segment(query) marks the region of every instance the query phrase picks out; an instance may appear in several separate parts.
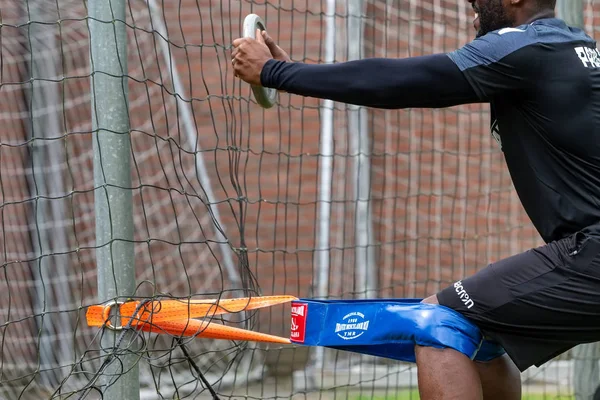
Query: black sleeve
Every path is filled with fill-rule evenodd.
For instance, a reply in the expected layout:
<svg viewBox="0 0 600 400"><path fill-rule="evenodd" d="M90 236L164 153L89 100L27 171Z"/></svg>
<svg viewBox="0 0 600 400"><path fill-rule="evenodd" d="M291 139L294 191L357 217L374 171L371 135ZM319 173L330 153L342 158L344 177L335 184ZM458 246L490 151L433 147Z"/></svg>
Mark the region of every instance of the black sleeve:
<svg viewBox="0 0 600 400"><path fill-rule="evenodd" d="M380 108L394 109L409 108L440 108L480 101L474 90L455 63L445 54L433 55L400 59L391 59L373 58L334 64L319 64L289 63L273 60L266 62L261 74L261 82L263 86L280 90L299 95L327 99L352 104Z"/></svg>

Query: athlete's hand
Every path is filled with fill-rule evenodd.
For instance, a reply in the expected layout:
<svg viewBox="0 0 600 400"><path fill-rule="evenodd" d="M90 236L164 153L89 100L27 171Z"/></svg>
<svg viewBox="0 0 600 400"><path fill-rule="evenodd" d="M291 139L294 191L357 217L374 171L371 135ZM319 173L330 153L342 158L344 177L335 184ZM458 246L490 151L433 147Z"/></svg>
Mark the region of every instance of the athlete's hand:
<svg viewBox="0 0 600 400"><path fill-rule="evenodd" d="M263 67L269 59L274 59L287 62L291 60L287 53L280 48L266 32L257 30L256 36L256 40L249 38L240 38L233 41L232 62L235 75L250 84L257 85L261 85L260 77Z"/></svg>
<svg viewBox="0 0 600 400"><path fill-rule="evenodd" d="M235 75L250 84L257 85L261 83L260 77L262 69L268 60L272 59L271 53L265 42L264 38L257 28L256 40L249 38L239 38L233 41L232 62Z"/></svg>

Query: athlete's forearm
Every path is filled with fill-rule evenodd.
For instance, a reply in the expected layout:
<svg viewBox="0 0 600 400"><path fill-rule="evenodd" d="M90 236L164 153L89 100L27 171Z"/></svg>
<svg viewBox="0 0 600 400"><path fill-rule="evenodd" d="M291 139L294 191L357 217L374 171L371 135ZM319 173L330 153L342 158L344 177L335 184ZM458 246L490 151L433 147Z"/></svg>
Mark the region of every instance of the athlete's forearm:
<svg viewBox="0 0 600 400"><path fill-rule="evenodd" d="M400 59L390 59L374 58L335 64L322 64L316 65L300 63L289 63L271 60L264 66L261 75L261 85L299 95L333 100L346 103L379 108L411 108L415 107L438 108L480 101L458 67L444 54Z"/></svg>

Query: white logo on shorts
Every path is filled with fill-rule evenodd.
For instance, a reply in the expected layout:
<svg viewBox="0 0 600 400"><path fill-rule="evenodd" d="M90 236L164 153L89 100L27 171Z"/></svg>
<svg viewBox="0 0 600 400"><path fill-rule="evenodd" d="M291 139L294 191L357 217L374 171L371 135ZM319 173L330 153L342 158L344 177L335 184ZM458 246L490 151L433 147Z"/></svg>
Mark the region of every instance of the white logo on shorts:
<svg viewBox="0 0 600 400"><path fill-rule="evenodd" d="M462 281L457 281L454 285L456 291L458 295L467 308L469 309L474 306L474 302L473 301L462 285Z"/></svg>

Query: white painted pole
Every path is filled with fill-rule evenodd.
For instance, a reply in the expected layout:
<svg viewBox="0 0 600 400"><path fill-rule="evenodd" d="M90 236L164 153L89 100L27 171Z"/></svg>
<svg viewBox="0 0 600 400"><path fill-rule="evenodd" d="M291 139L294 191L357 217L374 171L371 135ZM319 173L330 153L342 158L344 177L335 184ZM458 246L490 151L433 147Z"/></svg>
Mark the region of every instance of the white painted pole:
<svg viewBox="0 0 600 400"><path fill-rule="evenodd" d="M368 114L366 108L350 105L348 115L350 146L351 156L354 157L353 164L353 173L355 216L355 265L357 297L364 298L372 296L377 288L377 278L373 242L373 230L371 202L370 163L370 144L368 128ZM348 60L355 60L364 58L364 25L362 17L364 6L364 0L348 0L348 23L347 28Z"/></svg>
<svg viewBox="0 0 600 400"><path fill-rule="evenodd" d="M321 299L327 298L329 294L330 248L330 231L333 165L334 109L334 102L330 100L323 100L321 108L320 159L319 174L317 229L317 246L315 254L316 273L314 277L316 289L315 297ZM326 35L324 46L325 54L325 63L335 63L335 51L336 23L335 18L336 0L327 0L325 17ZM316 347L311 367L317 370L322 370L324 362L324 351L323 347Z"/></svg>
<svg viewBox="0 0 600 400"><path fill-rule="evenodd" d="M227 272L229 283L236 289L244 290L242 280L231 255L232 251L222 231L224 227L217 205L211 206L217 202L212 188L211 180L206 168L192 113L190 101L185 101L186 95L184 86L181 81L178 71L176 61L171 55L168 42L168 33L164 22L161 17L162 14L156 0L149 0L151 19L153 27L162 37L158 39L160 48L177 96L175 96L183 127L190 150L194 152L195 166L197 178L206 196L207 208L212 215L216 225L222 229L214 229L223 258L224 267Z"/></svg>

